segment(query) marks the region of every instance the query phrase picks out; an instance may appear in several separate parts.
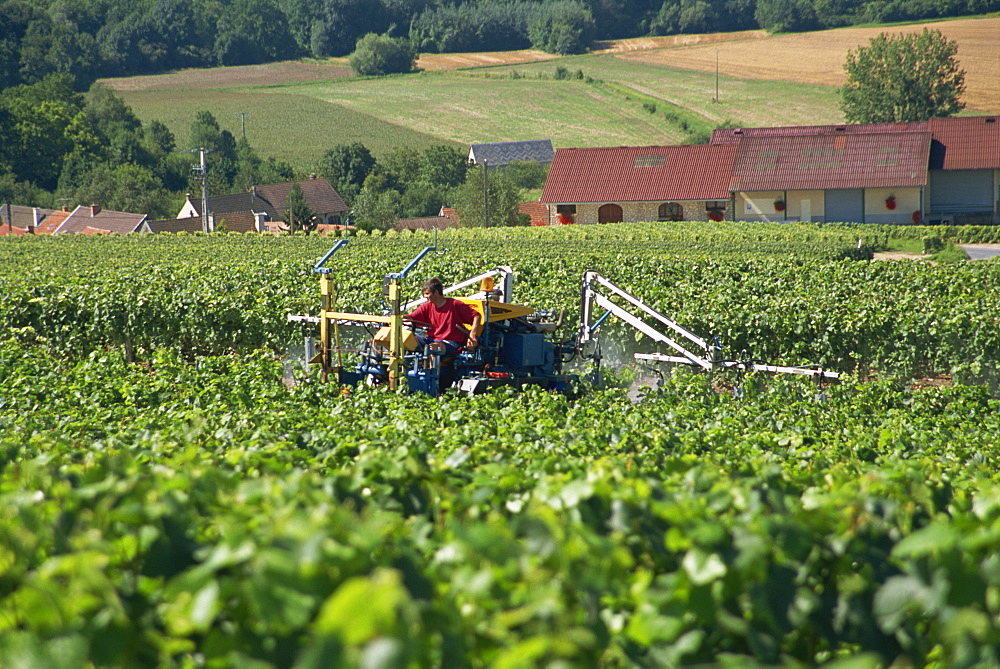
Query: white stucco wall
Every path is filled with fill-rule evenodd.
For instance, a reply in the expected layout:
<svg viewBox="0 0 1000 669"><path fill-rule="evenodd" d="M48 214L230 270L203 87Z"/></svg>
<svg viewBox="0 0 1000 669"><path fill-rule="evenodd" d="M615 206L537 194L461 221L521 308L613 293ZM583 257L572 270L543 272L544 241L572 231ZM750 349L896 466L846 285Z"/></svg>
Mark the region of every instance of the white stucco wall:
<svg viewBox="0 0 1000 669"><path fill-rule="evenodd" d="M659 207L664 202L635 202L625 203L576 204L575 224L597 224L599 220L599 208L605 204L617 204L623 208L623 222L643 222L658 221ZM707 220L705 201L680 201L683 211L683 220ZM551 224L558 225L557 210L557 204L548 204ZM726 212L725 216L726 220L732 220L732 212L728 201L718 201L725 206Z"/></svg>
<svg viewBox="0 0 1000 669"><path fill-rule="evenodd" d="M193 204L188 200L186 200L184 205L176 217L178 219L182 219L194 217L199 215Z"/></svg>
<svg viewBox="0 0 1000 669"><path fill-rule="evenodd" d="M864 195L864 202L865 222L876 224L912 224L913 212L921 209L920 188L896 188L892 189L866 189ZM890 196L894 196L896 207L892 211L886 207L886 199Z"/></svg>

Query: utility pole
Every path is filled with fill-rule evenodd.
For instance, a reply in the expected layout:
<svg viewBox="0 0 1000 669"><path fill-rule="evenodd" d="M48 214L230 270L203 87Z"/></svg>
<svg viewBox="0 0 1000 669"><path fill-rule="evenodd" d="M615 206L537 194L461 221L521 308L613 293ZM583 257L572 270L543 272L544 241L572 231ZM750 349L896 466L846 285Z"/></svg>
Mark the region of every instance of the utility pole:
<svg viewBox="0 0 1000 669"><path fill-rule="evenodd" d="M8 198L6 205L6 214L7 222L9 230L9 236L13 237L12 215L11 208L12 206Z"/></svg>
<svg viewBox="0 0 1000 669"><path fill-rule="evenodd" d="M183 152L188 153L198 152L200 155L200 163L192 166L197 179L200 179L202 187L202 218L203 232L207 233L211 232L209 222L209 216L207 198L207 173L206 154L212 152L208 149L204 148L198 148Z"/></svg>
<svg viewBox="0 0 1000 669"><path fill-rule="evenodd" d="M233 115L241 116L241 121L242 137L245 141L245 118L250 112L238 112Z"/></svg>
<svg viewBox="0 0 1000 669"><path fill-rule="evenodd" d="M485 227L490 227L489 195L488 192L488 161L484 159L483 161L484 173L483 186L484 190L485 210Z"/></svg>

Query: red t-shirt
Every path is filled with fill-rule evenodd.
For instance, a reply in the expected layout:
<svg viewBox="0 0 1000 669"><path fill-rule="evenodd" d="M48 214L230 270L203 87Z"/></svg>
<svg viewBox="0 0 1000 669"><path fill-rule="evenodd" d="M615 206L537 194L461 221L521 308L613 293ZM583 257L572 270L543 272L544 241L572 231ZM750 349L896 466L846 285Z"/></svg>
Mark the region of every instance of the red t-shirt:
<svg viewBox="0 0 1000 669"><path fill-rule="evenodd" d="M466 329L459 327L463 324L471 324L478 312L468 304L452 298L446 298L445 303L439 308L429 301L421 305L408 316L411 320L430 324L428 335L432 340L439 341L449 340L463 345L469 333Z"/></svg>

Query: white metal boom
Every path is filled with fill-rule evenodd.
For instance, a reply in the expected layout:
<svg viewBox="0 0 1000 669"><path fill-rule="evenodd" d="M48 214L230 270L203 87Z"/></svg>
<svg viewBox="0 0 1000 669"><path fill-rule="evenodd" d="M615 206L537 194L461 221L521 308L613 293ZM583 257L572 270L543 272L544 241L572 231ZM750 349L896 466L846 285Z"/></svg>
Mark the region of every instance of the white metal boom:
<svg viewBox="0 0 1000 669"><path fill-rule="evenodd" d="M782 366L743 361L720 360L713 356L712 346L704 339L692 333L672 320L648 306L595 271L586 271L583 278L579 340L581 344L595 339L600 325L609 315L613 315L656 342L665 344L681 355L649 354L634 354L635 359L683 364L710 370L716 367L804 375L821 379L838 379L840 374L819 368ZM693 352L671 337L652 327L599 291L601 288L610 296L624 301L636 309L651 317L691 343L692 347L701 350L700 354ZM594 303L607 312L593 322L593 307Z"/></svg>

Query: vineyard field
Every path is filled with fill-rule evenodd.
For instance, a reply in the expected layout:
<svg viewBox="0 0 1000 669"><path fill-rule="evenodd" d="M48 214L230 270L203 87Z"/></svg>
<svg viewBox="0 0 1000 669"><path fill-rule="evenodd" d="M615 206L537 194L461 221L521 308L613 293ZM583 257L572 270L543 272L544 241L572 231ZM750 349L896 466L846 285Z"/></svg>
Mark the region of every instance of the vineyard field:
<svg viewBox="0 0 1000 669"><path fill-rule="evenodd" d="M1000 263L873 262L871 256L894 230L876 227L694 224L445 231L405 284L416 295L425 277L456 281L503 263L514 267L516 301L560 311L575 325L582 272L593 268L703 337L717 336L732 354L837 369L841 382L818 387L811 379L664 371L660 383L637 393L629 386L640 370L616 369L603 389L582 387L571 396L537 390L432 398L363 387L344 392L298 370L290 384L285 350L305 333L284 315L317 312L316 264L334 240L248 234L0 239L0 495L0 666L63 667L810 667L987 667L1000 665L1000 413L996 371L1000 358ZM383 275L399 271L435 238L427 233L355 237L329 261L343 309L377 310Z"/></svg>

